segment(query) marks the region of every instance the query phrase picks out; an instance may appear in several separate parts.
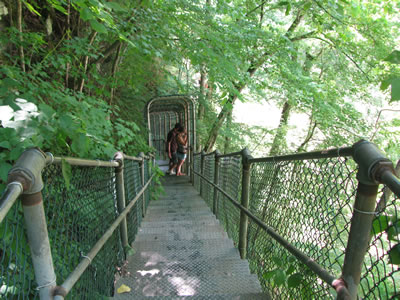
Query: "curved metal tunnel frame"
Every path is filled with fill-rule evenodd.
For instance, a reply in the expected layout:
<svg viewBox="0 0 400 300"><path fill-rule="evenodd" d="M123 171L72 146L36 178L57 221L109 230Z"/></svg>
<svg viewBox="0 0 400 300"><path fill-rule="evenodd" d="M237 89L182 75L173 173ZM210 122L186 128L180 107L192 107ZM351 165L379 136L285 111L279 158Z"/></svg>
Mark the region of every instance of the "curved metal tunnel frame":
<svg viewBox="0 0 400 300"><path fill-rule="evenodd" d="M157 161L160 166L168 164L168 159L166 151L166 141L168 133L179 121L187 130L188 134L188 145L187 162L184 166L184 170L189 176L191 171L188 167L192 160L192 149L195 149L196 135L195 105L193 100L190 96L184 95L171 95L169 96L162 96L153 98L147 103L146 108L145 117L147 122L149 133L149 146L156 148L156 153Z"/></svg>

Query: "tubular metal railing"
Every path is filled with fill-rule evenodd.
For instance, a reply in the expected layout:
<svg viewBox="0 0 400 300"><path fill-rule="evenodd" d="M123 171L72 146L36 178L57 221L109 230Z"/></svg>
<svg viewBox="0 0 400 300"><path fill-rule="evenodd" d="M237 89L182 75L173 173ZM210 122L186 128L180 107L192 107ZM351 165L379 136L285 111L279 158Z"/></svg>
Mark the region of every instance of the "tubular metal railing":
<svg viewBox="0 0 400 300"><path fill-rule="evenodd" d="M257 273L263 287L276 299L355 299L359 297L367 299L398 299L400 292L399 284L400 280L400 184L390 160L384 157L374 145L366 141L361 141L350 147L324 151L265 158L253 158L246 150L222 156L219 152L194 154L192 167L194 175L192 182L225 228L239 250L242 257L249 260L251 271ZM378 192L379 183L385 184L384 190ZM381 199L377 205L377 195Z"/></svg>
<svg viewBox="0 0 400 300"><path fill-rule="evenodd" d="M128 156L118 151L112 161L89 160L63 157L54 157L49 153L44 153L39 149L29 149L23 153L9 173L7 188L0 200L0 299L107 299L114 294L114 282L116 274L121 271L121 264L131 250L129 246L134 239L149 202L152 187L154 156L141 154L137 157ZM17 201L20 195L21 201Z"/></svg>

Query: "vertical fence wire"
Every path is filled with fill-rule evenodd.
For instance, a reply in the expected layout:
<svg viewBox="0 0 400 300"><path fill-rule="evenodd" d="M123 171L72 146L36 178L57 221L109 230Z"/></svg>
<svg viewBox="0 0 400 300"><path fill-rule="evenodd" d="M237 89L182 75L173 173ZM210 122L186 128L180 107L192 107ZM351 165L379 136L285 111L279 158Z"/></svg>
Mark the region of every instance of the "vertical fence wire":
<svg viewBox="0 0 400 300"><path fill-rule="evenodd" d="M145 184L150 178L150 165L149 160L144 160L144 180ZM147 188L144 195L145 205L146 210L148 206L150 201L150 188Z"/></svg>
<svg viewBox="0 0 400 300"><path fill-rule="evenodd" d="M25 225L21 202L18 200L8 213L6 217L0 225L0 299L39 299L34 276L34 272L28 243L25 232Z"/></svg>
<svg viewBox="0 0 400 300"><path fill-rule="evenodd" d="M43 175L44 183L43 196L54 265L58 282L63 282L95 244L114 221L118 214L116 203L116 195L115 188L116 180L113 168L98 168L71 166L71 175L68 180L63 175L61 165L51 165L44 170ZM114 291L114 276L116 272L116 266L121 264L124 257L119 231L115 231L113 235L107 242L75 285L73 289L67 297L69 299L97 299L112 296Z"/></svg>
<svg viewBox="0 0 400 300"><path fill-rule="evenodd" d="M204 175L209 181L214 182L215 155L208 155L204 157ZM203 182L204 186L204 190L203 188L204 194L204 198L209 207L212 209L213 205L213 201L214 187L209 183L205 181Z"/></svg>
<svg viewBox="0 0 400 300"><path fill-rule="evenodd" d="M201 154L194 154L193 157L193 165L194 171L200 173L201 171ZM200 192L200 178L199 176L195 176L194 179L194 186L197 191Z"/></svg>
<svg viewBox="0 0 400 300"><path fill-rule="evenodd" d="M341 273L349 231L352 212L352 205L355 195L357 183L355 178L356 168L353 161L345 158L332 158L262 163L253 164L251 175L251 196L250 209L255 215L298 249L310 257L331 273L339 277ZM303 265L297 262L294 257L254 223L250 221L248 236L248 257L252 271L257 273L264 288L270 291L274 298L296 299L325 299L334 298L334 291Z"/></svg>
<svg viewBox="0 0 400 300"><path fill-rule="evenodd" d="M221 157L220 160L219 186L230 196L234 199L240 202L241 186L242 162L242 155L235 155L237 156ZM221 194L219 198L217 211L218 211L217 217L227 232L229 237L234 241L235 245L237 245L239 241L239 235L240 213L239 209L237 209L227 197Z"/></svg>
<svg viewBox="0 0 400 300"><path fill-rule="evenodd" d="M125 188L126 206L136 197L142 187L141 180L140 162L126 159L124 162L124 178ZM129 243L133 242L135 238L142 220L142 213L143 208L142 203L142 197L140 197L134 205L132 209L127 216L128 234L128 239Z"/></svg>

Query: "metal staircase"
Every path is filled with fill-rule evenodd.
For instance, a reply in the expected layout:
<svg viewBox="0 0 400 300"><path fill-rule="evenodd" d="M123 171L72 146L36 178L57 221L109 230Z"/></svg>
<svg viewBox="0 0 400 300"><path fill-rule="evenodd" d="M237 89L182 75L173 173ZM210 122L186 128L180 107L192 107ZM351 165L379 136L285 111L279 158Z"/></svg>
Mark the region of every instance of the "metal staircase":
<svg viewBox="0 0 400 300"><path fill-rule="evenodd" d="M168 176L163 181L166 194L157 201L152 201L149 207L133 246L135 254L129 257L127 265L123 271L123 276L117 280L115 292L123 283L132 289L129 293L115 294L114 299L118 300L127 299L254 299L270 299L270 297L262 292L257 276L250 273L248 261L240 259L238 251L204 201L188 181L187 177Z"/></svg>

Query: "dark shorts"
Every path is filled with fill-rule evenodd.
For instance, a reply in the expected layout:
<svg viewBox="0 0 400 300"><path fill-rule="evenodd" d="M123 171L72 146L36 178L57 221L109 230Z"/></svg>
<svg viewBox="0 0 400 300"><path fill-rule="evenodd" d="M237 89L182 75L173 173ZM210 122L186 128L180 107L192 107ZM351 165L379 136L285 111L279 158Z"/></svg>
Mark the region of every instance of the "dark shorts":
<svg viewBox="0 0 400 300"><path fill-rule="evenodd" d="M178 162L178 157L176 152L175 152L171 153L170 165L171 164L177 164Z"/></svg>
<svg viewBox="0 0 400 300"><path fill-rule="evenodd" d="M184 161L186 159L187 155L188 154L184 153L177 152L177 156L179 161Z"/></svg>

